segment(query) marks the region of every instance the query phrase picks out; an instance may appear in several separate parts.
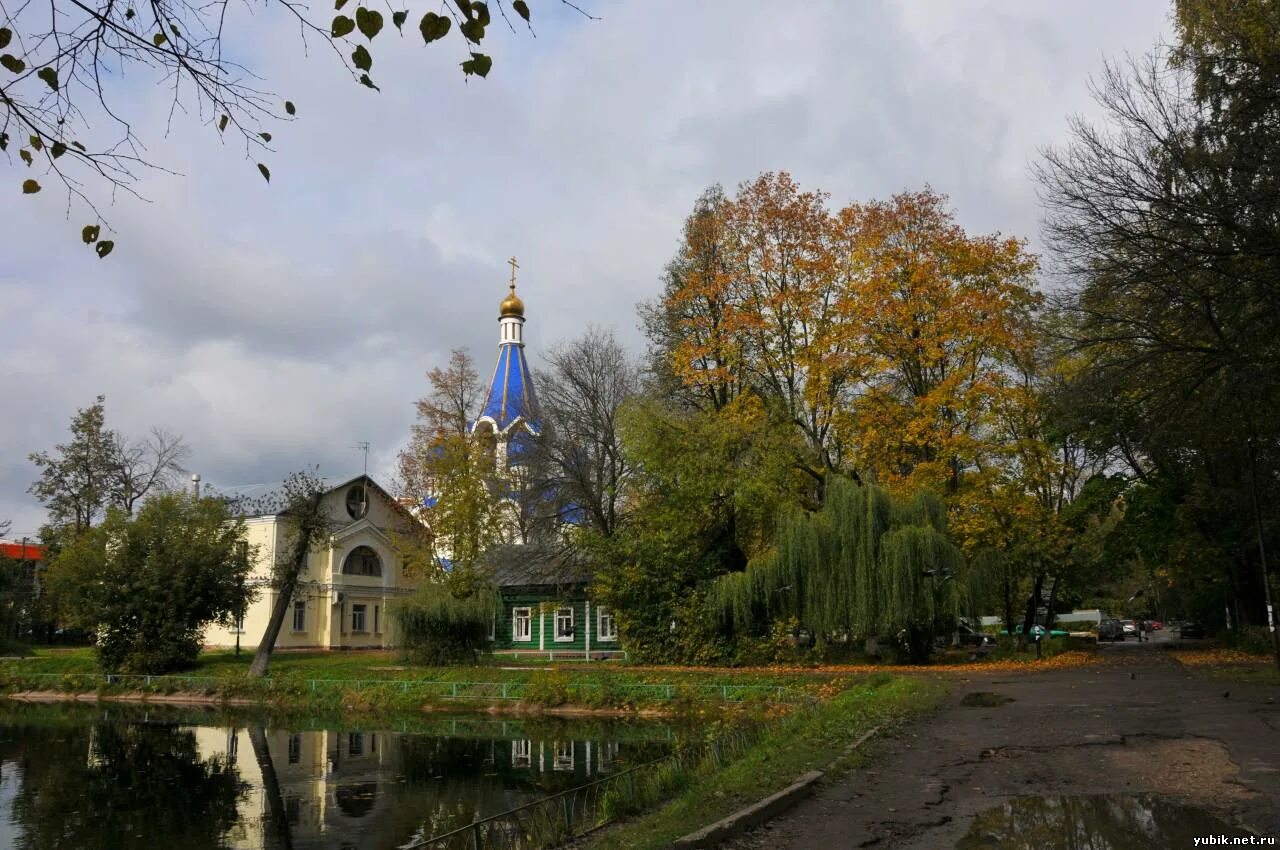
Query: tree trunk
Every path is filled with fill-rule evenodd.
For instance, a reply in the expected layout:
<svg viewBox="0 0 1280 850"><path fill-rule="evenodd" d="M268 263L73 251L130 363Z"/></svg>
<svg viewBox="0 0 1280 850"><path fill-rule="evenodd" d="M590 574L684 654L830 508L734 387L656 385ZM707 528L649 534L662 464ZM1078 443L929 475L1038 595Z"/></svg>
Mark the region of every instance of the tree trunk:
<svg viewBox="0 0 1280 850"><path fill-rule="evenodd" d="M249 669L249 675L253 677L262 677L266 675L273 651L298 582L298 571L291 570L292 575L288 577L281 583L266 630L257 648Z"/></svg>
<svg viewBox="0 0 1280 850"><path fill-rule="evenodd" d="M266 818L263 824L263 847L267 850L292 850L291 832L286 809L268 745L265 729L260 726L250 726L248 732L262 780L263 791L267 806Z"/></svg>
<svg viewBox="0 0 1280 850"><path fill-rule="evenodd" d="M1003 578L1003 610L1005 631L1012 636L1014 633L1015 621L1014 623L1013 583L1009 575L1007 565L1006 565Z"/></svg>
<svg viewBox="0 0 1280 850"><path fill-rule="evenodd" d="M1018 636L1017 643L1018 651L1024 651L1034 622L1036 611L1040 605L1042 588L1045 574L1042 570L1037 572L1032 592L1029 597L1021 632Z"/></svg>

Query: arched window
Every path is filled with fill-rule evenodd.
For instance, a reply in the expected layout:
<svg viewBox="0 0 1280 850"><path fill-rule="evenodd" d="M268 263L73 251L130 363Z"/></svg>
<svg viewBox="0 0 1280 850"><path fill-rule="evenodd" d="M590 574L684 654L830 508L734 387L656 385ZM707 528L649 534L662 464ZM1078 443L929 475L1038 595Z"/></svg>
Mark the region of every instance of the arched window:
<svg viewBox="0 0 1280 850"><path fill-rule="evenodd" d="M346 575L373 576L382 577L382 567L380 559L376 552L370 547L361 545L357 547L350 552L344 561L342 573Z"/></svg>
<svg viewBox="0 0 1280 850"><path fill-rule="evenodd" d="M351 518L357 520L363 518L368 510L368 499L365 487L361 484L355 484L348 489L345 499L346 510Z"/></svg>

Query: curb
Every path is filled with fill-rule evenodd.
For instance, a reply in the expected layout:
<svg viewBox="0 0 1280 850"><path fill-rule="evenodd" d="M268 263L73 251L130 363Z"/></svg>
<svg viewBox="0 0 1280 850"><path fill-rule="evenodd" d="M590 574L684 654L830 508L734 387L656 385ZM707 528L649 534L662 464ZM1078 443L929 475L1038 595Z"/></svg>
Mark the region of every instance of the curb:
<svg viewBox="0 0 1280 850"><path fill-rule="evenodd" d="M813 787L825 774L821 771L812 771L805 774L790 786L760 801L700 830L682 837L672 843L672 848L705 848L714 847L728 839L736 837L784 812L810 793Z"/></svg>
<svg viewBox="0 0 1280 850"><path fill-rule="evenodd" d="M713 848L730 839L735 838L789 810L803 798L812 793L814 785L824 777L825 771L814 770L804 774L790 786L699 830L677 839L671 844L671 848ZM878 732L878 727L873 727L843 750L841 758L849 755Z"/></svg>

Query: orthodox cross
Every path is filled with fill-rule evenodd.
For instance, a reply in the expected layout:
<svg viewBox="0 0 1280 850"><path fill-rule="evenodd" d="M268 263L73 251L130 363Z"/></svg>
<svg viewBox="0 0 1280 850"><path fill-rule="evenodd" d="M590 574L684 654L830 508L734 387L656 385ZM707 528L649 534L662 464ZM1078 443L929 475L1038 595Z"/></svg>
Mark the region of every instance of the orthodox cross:
<svg viewBox="0 0 1280 850"><path fill-rule="evenodd" d="M508 261L508 263L511 267L510 289L514 292L515 284L516 271L519 267L517 262L516 257L512 256Z"/></svg>

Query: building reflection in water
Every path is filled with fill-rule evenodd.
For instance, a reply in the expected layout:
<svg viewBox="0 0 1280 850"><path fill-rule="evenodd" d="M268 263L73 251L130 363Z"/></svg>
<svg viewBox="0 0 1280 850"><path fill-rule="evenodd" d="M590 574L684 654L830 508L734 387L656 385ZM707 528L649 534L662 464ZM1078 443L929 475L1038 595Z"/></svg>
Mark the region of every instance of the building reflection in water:
<svg viewBox="0 0 1280 850"><path fill-rule="evenodd" d="M402 846L415 838L441 833L661 755L671 747L672 729L654 724L535 724L479 718L431 720L428 731L275 729L177 712L60 705L0 707L0 846L32 850L155 850L160 847L295 850L342 848L377 850Z"/></svg>
<svg viewBox="0 0 1280 850"><path fill-rule="evenodd" d="M518 722L466 724L466 734L424 735L382 731L265 731L263 750L251 760L243 755L253 748L249 729L237 729L228 740L225 730L194 728L199 753L211 759L237 751L239 772L249 790L240 802L240 817L228 837L228 846L239 848L393 848L419 837L441 833L612 773L624 766L657 757L668 749L669 729L654 730L653 740L615 740L605 736L571 739L568 726L547 736Z"/></svg>

